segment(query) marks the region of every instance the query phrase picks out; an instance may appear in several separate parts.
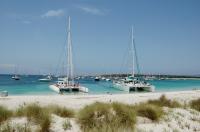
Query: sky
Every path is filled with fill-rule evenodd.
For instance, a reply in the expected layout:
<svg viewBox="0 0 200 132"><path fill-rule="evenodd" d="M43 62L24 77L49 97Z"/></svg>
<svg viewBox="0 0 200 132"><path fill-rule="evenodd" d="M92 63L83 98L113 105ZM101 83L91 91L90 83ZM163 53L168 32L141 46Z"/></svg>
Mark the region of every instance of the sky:
<svg viewBox="0 0 200 132"><path fill-rule="evenodd" d="M130 37L131 25L134 29L134 37L136 44L141 73L150 74L167 74L190 75L200 75L200 17L200 0L107 0L19 0L0 0L0 73L7 73L30 74L52 74L62 70L60 63L65 60L64 53L67 42L67 17L71 15L71 28L73 51L73 58L75 70L75 74L82 74L86 75L93 74L103 74L129 72L130 68L128 59L131 41Z"/></svg>

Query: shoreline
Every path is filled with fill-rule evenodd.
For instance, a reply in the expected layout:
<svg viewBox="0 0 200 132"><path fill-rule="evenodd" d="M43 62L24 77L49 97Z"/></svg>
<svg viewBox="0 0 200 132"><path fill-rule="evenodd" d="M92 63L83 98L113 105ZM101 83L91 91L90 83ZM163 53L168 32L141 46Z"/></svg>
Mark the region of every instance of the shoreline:
<svg viewBox="0 0 200 132"><path fill-rule="evenodd" d="M191 90L187 91L176 91L162 92L142 93L133 93L113 94L99 94L94 95L86 94L82 95L78 94L76 95L13 95L5 97L0 97L0 105L4 105L10 109L14 109L20 106L21 105L32 103L38 103L45 106L46 105L55 104L69 108L71 108L77 110L84 107L85 106L91 104L95 102L104 102L108 103L113 102L119 102L127 104L133 104L141 102L144 102L150 99L158 99L162 94L166 95L166 97L170 99L174 99L178 101L180 101L180 103L186 103L193 99L195 99L200 98L200 90Z"/></svg>
<svg viewBox="0 0 200 132"><path fill-rule="evenodd" d="M118 92L111 92L107 91L106 93L106 91L101 93L74 93L64 94L62 95L58 93L53 91L51 92L43 93L39 94L34 93L18 94L9 94L8 92L8 96L73 96L88 95L114 95L129 94L138 94L153 93L164 93L179 92L197 91L200 91L200 88L194 87L193 88L191 87L190 89L176 90L160 90L152 92L148 92L142 91L140 92L136 91L138 92L133 92L129 93L124 91ZM0 92L5 91L7 90L3 90ZM0 97L1 99L1 95Z"/></svg>

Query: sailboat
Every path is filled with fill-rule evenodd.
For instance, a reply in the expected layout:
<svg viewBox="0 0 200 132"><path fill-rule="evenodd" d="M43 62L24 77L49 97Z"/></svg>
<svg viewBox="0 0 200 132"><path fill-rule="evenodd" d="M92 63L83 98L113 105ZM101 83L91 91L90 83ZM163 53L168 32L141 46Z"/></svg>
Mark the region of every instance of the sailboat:
<svg viewBox="0 0 200 132"><path fill-rule="evenodd" d="M100 77L97 76L93 79L96 81L100 81Z"/></svg>
<svg viewBox="0 0 200 132"><path fill-rule="evenodd" d="M16 80L20 80L19 74L18 76L16 73L16 65L15 67L15 73L12 77L12 79Z"/></svg>
<svg viewBox="0 0 200 132"><path fill-rule="evenodd" d="M145 80L137 77L135 77L134 68L135 70L134 65L136 61L137 65L137 68L139 68L138 63L136 59L137 58L136 55L136 50L134 41L133 32L133 28L132 26L131 33L131 43L132 59L132 75L118 81L112 82L114 83L114 87L121 90L128 92L135 91L139 91L143 90L144 91L153 92L155 91L155 87L152 85L144 81Z"/></svg>
<svg viewBox="0 0 200 132"><path fill-rule="evenodd" d="M40 82L49 82L53 80L51 79L53 79L51 75L49 75L44 78L39 79Z"/></svg>
<svg viewBox="0 0 200 132"><path fill-rule="evenodd" d="M13 77L12 75L12 79L16 80L20 80L20 77L18 75L14 75Z"/></svg>
<svg viewBox="0 0 200 132"><path fill-rule="evenodd" d="M82 92L87 93L89 92L88 88L81 86L78 82L77 84L74 80L73 71L72 50L71 32L70 29L70 16L68 20L69 21L68 24L68 34L67 49L68 53L67 51L67 77L59 78L58 77L58 82L55 84L49 86L51 89L59 93L68 92Z"/></svg>

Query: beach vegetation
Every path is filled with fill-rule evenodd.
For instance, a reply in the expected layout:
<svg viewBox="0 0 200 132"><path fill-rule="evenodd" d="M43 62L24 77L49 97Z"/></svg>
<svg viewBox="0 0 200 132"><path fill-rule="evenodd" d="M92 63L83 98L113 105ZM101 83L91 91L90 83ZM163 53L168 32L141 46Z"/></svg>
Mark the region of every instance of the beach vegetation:
<svg viewBox="0 0 200 132"><path fill-rule="evenodd" d="M141 103L141 104L134 106L136 107L137 115L140 116L148 118L152 120L153 121L157 121L164 115L164 111L163 111L162 107L156 105L145 103Z"/></svg>
<svg viewBox="0 0 200 132"><path fill-rule="evenodd" d="M57 105L50 105L46 107L50 112L59 116L62 117L67 118L65 117L71 118L75 116L75 112L71 109L63 107L61 107Z"/></svg>
<svg viewBox="0 0 200 132"><path fill-rule="evenodd" d="M26 124L21 125L17 124L12 124L12 125L8 122L7 122L1 126L0 129L1 132L31 132L31 129L29 125L25 123Z"/></svg>
<svg viewBox="0 0 200 132"><path fill-rule="evenodd" d="M21 105L15 110L14 115L14 116L19 117L21 117L25 115L25 108L24 110L25 107Z"/></svg>
<svg viewBox="0 0 200 132"><path fill-rule="evenodd" d="M72 126L69 120L65 120L62 125L62 126L64 130L68 130L71 129Z"/></svg>
<svg viewBox="0 0 200 132"><path fill-rule="evenodd" d="M163 95L158 99L152 100L148 100L148 104L151 104L163 107L176 108L182 107L182 106L178 101L174 100L167 99L165 95Z"/></svg>
<svg viewBox="0 0 200 132"><path fill-rule="evenodd" d="M198 110L196 111L200 111L200 97L199 99L193 100L189 102L189 106L193 109Z"/></svg>
<svg viewBox="0 0 200 132"><path fill-rule="evenodd" d="M51 115L49 111L49 110L46 109L35 103L31 103L33 104L27 104L29 105L19 107L16 111L15 114L17 116L26 116L28 120L40 125L40 127L41 131L46 132L50 131L49 130L50 125L51 121Z"/></svg>
<svg viewBox="0 0 200 132"><path fill-rule="evenodd" d="M116 124L114 124L122 127L134 129L134 128L136 121L136 113L134 108L128 105L120 103L114 102L116 103L112 103L112 107L114 112L115 112L115 116L116 120L115 118Z"/></svg>
<svg viewBox="0 0 200 132"><path fill-rule="evenodd" d="M13 115L13 112L12 111L7 109L6 107L2 106L0 106L0 126L2 122L5 121Z"/></svg>
<svg viewBox="0 0 200 132"><path fill-rule="evenodd" d="M107 131L118 131L123 130L129 131L127 130L134 131L134 127L136 122L136 117L135 112L132 108L127 105L119 103L117 103L109 104L96 102L96 103L89 105L80 110L78 114L78 121L80 124L83 131L96 131L100 132Z"/></svg>
<svg viewBox="0 0 200 132"><path fill-rule="evenodd" d="M48 113L44 113L44 111L41 113L43 114L40 120L39 121L40 128L41 132L49 132L50 127L51 123L51 115Z"/></svg>
<svg viewBox="0 0 200 132"><path fill-rule="evenodd" d="M48 132L49 130L49 129L51 122L51 114L54 114L59 116L62 117L67 118L65 117L71 118L75 116L75 112L71 109L65 108L66 107L61 107L57 105L51 105L43 107L35 103L31 103L31 104L24 105L19 107L15 112L15 116L20 117L24 116L27 117L28 121L31 121L40 125L39 130L37 131Z"/></svg>
<svg viewBox="0 0 200 132"><path fill-rule="evenodd" d="M101 128L103 124L104 125L109 122L110 105L108 104L96 102L96 103L86 106L84 108L79 111L78 116L78 121L80 124L82 129L85 131L95 128Z"/></svg>

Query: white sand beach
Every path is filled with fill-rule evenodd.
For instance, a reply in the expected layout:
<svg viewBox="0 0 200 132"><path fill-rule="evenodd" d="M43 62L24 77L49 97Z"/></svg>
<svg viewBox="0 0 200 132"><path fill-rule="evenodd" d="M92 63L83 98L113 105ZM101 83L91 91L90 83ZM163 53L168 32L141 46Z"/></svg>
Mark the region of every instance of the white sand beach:
<svg viewBox="0 0 200 132"><path fill-rule="evenodd" d="M119 102L128 104L132 104L141 102L146 101L150 99L158 99L162 94L166 95L166 97L170 99L174 99L181 102L182 103L190 101L190 100L200 98L200 90L193 90L189 91L185 91L167 92L162 92L146 93L142 93L122 94L110 94L90 95L24 95L16 96L0 97L0 104L12 109L24 104L37 102L38 103L42 105L55 104L63 106L77 110L89 104L96 102L108 102L106 103L113 102Z"/></svg>

